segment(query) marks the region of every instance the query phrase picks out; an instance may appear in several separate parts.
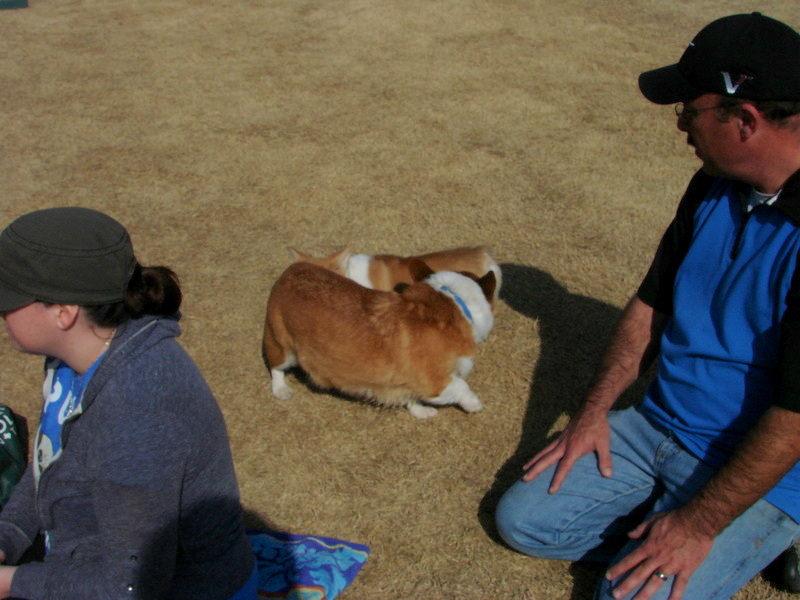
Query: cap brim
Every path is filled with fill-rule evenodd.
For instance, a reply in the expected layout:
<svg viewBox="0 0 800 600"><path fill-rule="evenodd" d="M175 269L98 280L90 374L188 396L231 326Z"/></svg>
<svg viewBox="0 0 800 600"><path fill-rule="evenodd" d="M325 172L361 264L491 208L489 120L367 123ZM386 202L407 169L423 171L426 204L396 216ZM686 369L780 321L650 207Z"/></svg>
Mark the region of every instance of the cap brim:
<svg viewBox="0 0 800 600"><path fill-rule="evenodd" d="M638 82L640 90L647 99L657 104L671 104L691 101L704 93L690 84L679 71L678 65L675 64L642 73L639 77Z"/></svg>
<svg viewBox="0 0 800 600"><path fill-rule="evenodd" d="M10 288L1 282L0 283L0 312L9 312L23 307L36 301L37 299L25 294L20 293Z"/></svg>

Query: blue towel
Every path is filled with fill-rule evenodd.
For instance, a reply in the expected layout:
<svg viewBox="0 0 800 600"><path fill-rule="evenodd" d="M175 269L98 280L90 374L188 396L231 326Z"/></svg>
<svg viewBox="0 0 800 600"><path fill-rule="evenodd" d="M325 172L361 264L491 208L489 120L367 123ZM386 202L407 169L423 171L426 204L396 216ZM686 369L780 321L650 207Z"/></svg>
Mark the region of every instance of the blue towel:
<svg viewBox="0 0 800 600"><path fill-rule="evenodd" d="M369 547L360 544L318 536L308 536L269 531L248 530L248 537L257 561L259 598L285 598L289 600L332 600L351 583L368 557Z"/></svg>

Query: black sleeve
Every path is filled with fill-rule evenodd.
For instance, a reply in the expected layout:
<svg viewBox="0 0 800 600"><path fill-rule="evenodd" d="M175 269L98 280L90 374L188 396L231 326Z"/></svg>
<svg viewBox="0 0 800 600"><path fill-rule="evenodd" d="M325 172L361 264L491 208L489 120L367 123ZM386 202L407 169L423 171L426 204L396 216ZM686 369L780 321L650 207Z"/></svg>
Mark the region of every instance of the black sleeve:
<svg viewBox="0 0 800 600"><path fill-rule="evenodd" d="M699 204L706 196L714 179L699 170L690 182L679 205L675 216L662 238L650 267L637 291L637 295L639 299L662 314L669 315L673 314L673 290L676 273L687 253L691 243L694 227L694 214Z"/></svg>
<svg viewBox="0 0 800 600"><path fill-rule="evenodd" d="M794 412L800 412L800 359L800 263L797 261L790 291L787 296L787 308L782 318L778 370L778 381L775 405ZM800 261L800 254L796 260Z"/></svg>

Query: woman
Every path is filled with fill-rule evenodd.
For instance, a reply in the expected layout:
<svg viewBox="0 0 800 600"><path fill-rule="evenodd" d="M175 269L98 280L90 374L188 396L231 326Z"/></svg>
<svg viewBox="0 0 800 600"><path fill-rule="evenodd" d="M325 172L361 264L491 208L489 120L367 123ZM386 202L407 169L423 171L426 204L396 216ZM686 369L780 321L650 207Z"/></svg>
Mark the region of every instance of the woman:
<svg viewBox="0 0 800 600"><path fill-rule="evenodd" d="M238 491L225 425L216 402L194 363L176 341L181 293L175 273L164 267L143 268L137 263L128 233L116 220L92 209L69 207L36 211L18 218L0 234L0 309L12 346L18 351L45 356L44 406L31 463L0 515L0 557L6 565L15 564L40 534L45 538L44 560L0 568L0 596L38 600L62 598L251 600L256 598L254 559L243 529Z"/></svg>

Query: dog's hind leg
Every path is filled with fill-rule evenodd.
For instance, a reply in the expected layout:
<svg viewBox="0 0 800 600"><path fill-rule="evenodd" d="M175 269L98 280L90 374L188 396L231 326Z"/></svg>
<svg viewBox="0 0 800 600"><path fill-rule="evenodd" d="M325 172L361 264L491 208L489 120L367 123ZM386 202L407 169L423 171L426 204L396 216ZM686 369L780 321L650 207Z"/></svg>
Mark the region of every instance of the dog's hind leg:
<svg viewBox="0 0 800 600"><path fill-rule="evenodd" d="M271 377L271 391L276 398L283 400L287 400L291 397L293 392L286 382L285 377L285 371L297 365L296 357L290 352L284 350L282 346L277 340L268 322L265 328L263 342L263 356Z"/></svg>
<svg viewBox="0 0 800 600"><path fill-rule="evenodd" d="M271 381L271 389L274 396L281 400L287 400L291 398L293 392L286 382L285 377L285 371L298 365L293 355L287 355L285 360L282 364L270 369Z"/></svg>
<svg viewBox="0 0 800 600"><path fill-rule="evenodd" d="M474 392L470 388L466 381L454 375L450 382L440 395L434 398L425 399L426 403L438 405L443 405L458 404L461 408L467 412L476 412L483 409L483 404Z"/></svg>
<svg viewBox="0 0 800 600"><path fill-rule="evenodd" d="M455 375L460 378L466 378L473 369L473 361L471 357L459 357L456 364L455 369Z"/></svg>

